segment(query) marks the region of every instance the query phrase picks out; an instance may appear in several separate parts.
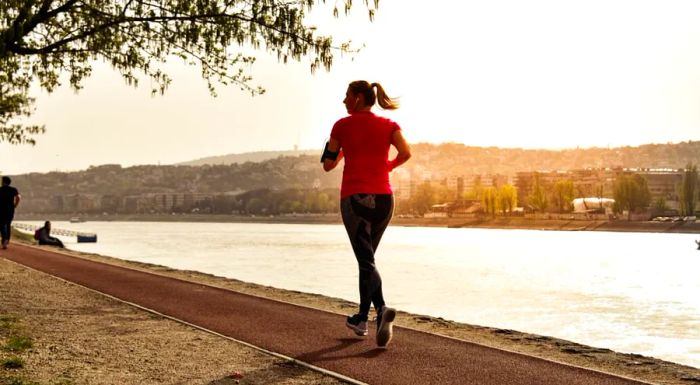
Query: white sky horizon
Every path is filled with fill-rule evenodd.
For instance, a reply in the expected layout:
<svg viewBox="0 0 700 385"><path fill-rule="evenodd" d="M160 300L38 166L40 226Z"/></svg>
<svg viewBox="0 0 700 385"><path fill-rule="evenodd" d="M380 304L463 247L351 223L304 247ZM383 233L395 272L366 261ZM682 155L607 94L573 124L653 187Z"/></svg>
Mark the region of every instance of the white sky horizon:
<svg viewBox="0 0 700 385"><path fill-rule="evenodd" d="M363 3L355 4L353 16L333 19L327 9L310 15L321 32L332 32L339 43L351 38L356 45L366 45L354 58L336 56L331 72L321 70L311 75L307 62L282 64L262 51L252 69L253 83L267 89L266 95L253 97L234 86L216 88L220 97L211 98L197 68L173 63L167 64L173 82L164 96L151 97L147 79L140 88L129 87L109 66L98 64L77 95L65 85L51 95L36 90L36 112L27 122L46 125L47 133L37 136L37 146L12 146L0 143L0 173L14 175L32 172L73 171L103 164L172 164L206 157L249 152L321 149L334 122L346 114L341 102L348 83L359 78L382 83L390 95L401 97L402 107L396 111L383 111L375 106L375 113L397 120L409 142L456 142L471 146L556 150L576 148L603 148L700 140L700 22L700 3L689 1L643 1L623 0L579 2L540 0L524 3L513 0L487 2L434 0L429 8L412 1L382 0L374 22L369 23Z"/></svg>

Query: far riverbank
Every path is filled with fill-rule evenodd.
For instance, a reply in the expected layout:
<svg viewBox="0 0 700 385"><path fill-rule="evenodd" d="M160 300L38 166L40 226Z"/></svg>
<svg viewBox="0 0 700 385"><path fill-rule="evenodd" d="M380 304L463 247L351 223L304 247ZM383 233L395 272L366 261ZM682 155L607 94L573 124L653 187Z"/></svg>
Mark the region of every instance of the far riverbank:
<svg viewBox="0 0 700 385"><path fill-rule="evenodd" d="M700 225L697 221L677 222L636 221L616 220L607 221L597 220L580 220L540 219L516 217L480 218L422 218L395 216L392 220L393 225L408 226L468 228L519 229L568 231L647 232L672 233L700 233ZM267 216L252 216L208 214L110 214L108 215L86 215L78 217L84 221L119 221L162 222L199 222L222 223L271 223L294 224L342 224L340 214L310 214ZM18 214L14 221L68 221L76 216L65 214Z"/></svg>

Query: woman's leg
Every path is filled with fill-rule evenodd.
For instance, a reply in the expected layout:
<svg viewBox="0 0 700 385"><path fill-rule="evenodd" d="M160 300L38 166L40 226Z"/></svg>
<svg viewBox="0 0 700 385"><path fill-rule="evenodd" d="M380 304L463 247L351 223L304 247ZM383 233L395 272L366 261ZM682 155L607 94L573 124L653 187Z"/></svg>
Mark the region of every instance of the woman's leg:
<svg viewBox="0 0 700 385"><path fill-rule="evenodd" d="M341 200L341 212L346 230L349 236L354 253L358 262L359 272L359 281L360 303L359 315L362 320L367 320L372 302L378 310L384 305L384 301L381 288L381 277L375 265L374 254L382 235L388 224L393 210L393 201L391 195L357 194Z"/></svg>
<svg viewBox="0 0 700 385"><path fill-rule="evenodd" d="M377 251L382 236L392 218L394 205L393 196L388 194L386 195L377 195L376 201L377 211L385 216L379 219L374 223L372 225L371 234L373 254ZM375 310L379 313L381 309L385 304L381 282L380 280L372 295L372 303L374 304Z"/></svg>

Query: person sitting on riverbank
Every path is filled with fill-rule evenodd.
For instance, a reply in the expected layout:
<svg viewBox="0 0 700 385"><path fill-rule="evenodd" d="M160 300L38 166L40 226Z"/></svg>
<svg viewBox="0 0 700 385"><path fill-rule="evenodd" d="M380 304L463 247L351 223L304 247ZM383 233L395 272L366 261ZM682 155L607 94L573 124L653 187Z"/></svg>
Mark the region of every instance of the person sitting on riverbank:
<svg viewBox="0 0 700 385"><path fill-rule="evenodd" d="M61 240L57 238L50 235L51 227L51 222L46 220L44 227L37 229L35 232L34 238L38 241L39 245L45 245L56 246L61 248L65 247Z"/></svg>

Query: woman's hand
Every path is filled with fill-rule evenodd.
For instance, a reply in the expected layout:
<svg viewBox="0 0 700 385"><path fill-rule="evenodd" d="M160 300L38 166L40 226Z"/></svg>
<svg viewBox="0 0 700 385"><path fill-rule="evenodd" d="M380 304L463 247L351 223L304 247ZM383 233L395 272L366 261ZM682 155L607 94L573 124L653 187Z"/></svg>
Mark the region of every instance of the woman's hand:
<svg viewBox="0 0 700 385"><path fill-rule="evenodd" d="M389 162L390 167L390 171L398 167L403 164L411 158L410 148L408 144L402 134L400 130L396 130L392 135L392 140L391 144L396 148L398 152L395 158Z"/></svg>

